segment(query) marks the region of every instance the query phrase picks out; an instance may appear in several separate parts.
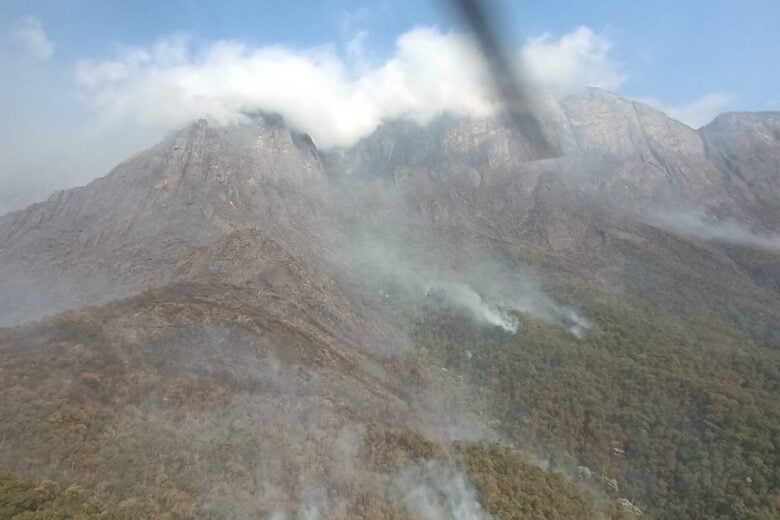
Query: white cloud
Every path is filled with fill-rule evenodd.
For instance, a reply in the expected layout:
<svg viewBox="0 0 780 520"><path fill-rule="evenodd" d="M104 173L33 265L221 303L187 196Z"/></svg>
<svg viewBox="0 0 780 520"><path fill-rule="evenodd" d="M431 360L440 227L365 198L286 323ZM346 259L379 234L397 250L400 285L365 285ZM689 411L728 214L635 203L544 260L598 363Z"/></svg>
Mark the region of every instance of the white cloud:
<svg viewBox="0 0 780 520"><path fill-rule="evenodd" d="M680 121L693 128L699 128L711 122L714 118L725 110L733 101L733 97L727 94L719 92L707 94L693 101L683 105L677 106L667 106L651 98L640 99L640 100L657 108L671 117Z"/></svg>
<svg viewBox="0 0 780 520"><path fill-rule="evenodd" d="M54 44L49 40L42 23L37 17L29 16L19 20L11 32L11 38L25 56L34 61L45 61L49 59L53 53L54 49Z"/></svg>
<svg viewBox="0 0 780 520"><path fill-rule="evenodd" d="M163 40L148 48L131 48L109 61L82 61L77 68L77 81L104 124L121 124L127 121L164 128L175 128L201 116L225 124L240 121L247 112L260 110L282 114L291 125L310 134L320 147L349 145L372 132L383 119L403 117L425 122L445 112L462 115L485 116L495 113L496 103L487 88L486 71L475 45L469 37L454 33L443 33L431 28L417 28L399 36L393 55L383 64L371 66L363 59L361 35L348 44L346 59L328 47L300 50L276 46L253 48L235 41L216 41L196 53L187 38L179 36ZM596 85L609 88L617 86L623 79L619 69L609 58L609 42L586 27L582 27L556 41L547 35L530 41L522 54L533 74L546 84L573 86ZM561 61L557 69L550 67L549 60Z"/></svg>
<svg viewBox="0 0 780 520"><path fill-rule="evenodd" d="M541 86L557 90L567 91L585 86L598 87L614 91L625 81L626 77L620 65L614 61L610 55L612 44L608 39L585 26L582 26L556 40L548 33L532 39L521 49L521 59L527 73Z"/></svg>
<svg viewBox="0 0 780 520"><path fill-rule="evenodd" d="M494 110L484 91L480 61L470 41L462 35L441 33L431 29L415 29L398 38L394 55L384 65L366 69L358 74L329 48L316 48L299 51L277 46L254 48L232 41L216 41L199 53L193 52L186 38L176 37L162 41L150 48L128 49L115 60L100 62L81 62L77 68L77 80L105 122L120 122L130 119L145 125L175 127L198 117L206 117L224 124L240 121L246 112L261 110L283 114L291 125L310 133L320 146L347 145L368 134L385 118L406 116L424 122L443 112L486 115Z"/></svg>

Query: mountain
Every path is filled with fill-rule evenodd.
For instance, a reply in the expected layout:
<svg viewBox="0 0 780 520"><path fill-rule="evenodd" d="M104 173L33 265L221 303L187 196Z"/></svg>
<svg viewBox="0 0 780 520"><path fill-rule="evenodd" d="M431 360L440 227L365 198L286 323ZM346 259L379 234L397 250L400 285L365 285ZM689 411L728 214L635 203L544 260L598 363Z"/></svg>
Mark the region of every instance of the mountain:
<svg viewBox="0 0 780 520"><path fill-rule="evenodd" d="M444 115L424 126L402 120L388 121L349 149L320 150L309 136L288 128L279 116L256 113L249 123L222 128L201 120L120 164L107 176L0 219L0 391L0 513L25 516L275 518L508 518L735 517L774 518L780 511L780 406L780 241L771 232L780 228L780 115L775 113L725 114L696 131L647 106L595 88L574 96L543 99L543 129L564 156L539 161L526 138L500 120L465 120Z"/></svg>

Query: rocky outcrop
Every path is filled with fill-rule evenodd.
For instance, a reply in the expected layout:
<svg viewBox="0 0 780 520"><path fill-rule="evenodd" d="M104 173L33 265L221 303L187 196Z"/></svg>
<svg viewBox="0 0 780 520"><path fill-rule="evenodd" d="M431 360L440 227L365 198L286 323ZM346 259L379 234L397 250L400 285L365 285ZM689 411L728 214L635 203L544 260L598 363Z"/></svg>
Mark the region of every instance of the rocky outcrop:
<svg viewBox="0 0 780 520"><path fill-rule="evenodd" d="M617 501L622 510L626 513L637 517L642 515L642 510L634 504L627 498L619 498Z"/></svg>
<svg viewBox="0 0 780 520"><path fill-rule="evenodd" d="M576 477L580 480L589 481L593 479L593 472L586 466L577 466L575 472Z"/></svg>

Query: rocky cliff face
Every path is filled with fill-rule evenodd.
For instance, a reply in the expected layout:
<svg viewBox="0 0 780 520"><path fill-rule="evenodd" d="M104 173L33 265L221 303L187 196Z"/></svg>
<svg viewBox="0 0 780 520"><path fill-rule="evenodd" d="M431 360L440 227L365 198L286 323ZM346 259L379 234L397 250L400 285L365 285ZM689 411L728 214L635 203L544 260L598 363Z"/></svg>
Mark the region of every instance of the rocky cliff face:
<svg viewBox="0 0 780 520"><path fill-rule="evenodd" d="M727 113L719 116L711 123L700 130L709 158L716 163L724 174L726 184L738 186L749 194L749 200L755 203L759 209L758 216L769 225L777 229L778 215L778 181L780 177L780 157L778 153L778 147L780 143L780 115L776 113Z"/></svg>
<svg viewBox="0 0 780 520"><path fill-rule="evenodd" d="M2 302L3 324L80 304L100 302L173 280L175 271L197 251L214 247L231 234L258 228L269 241L284 235L287 246L315 243L308 233L312 205L301 201L306 198L306 186L322 178L323 172L317 151L308 137L286 130L277 118L258 119L256 125L228 128L212 128L203 120L175 134L155 147L124 162L106 176L85 187L57 193L48 200L0 218L2 294L15 296Z"/></svg>
<svg viewBox="0 0 780 520"><path fill-rule="evenodd" d="M602 244L605 231L627 216L641 219L642 214L684 208L742 219L765 230L780 227L777 180L780 146L777 114L725 114L697 132L649 107L594 88L579 95L546 102L545 129L565 155L556 159L528 161L533 154L523 136L497 121L471 121L442 118L425 127L402 121L389 122L350 149L320 153L308 136L289 131L278 117L258 116L254 124L216 129L201 121L121 164L107 176L84 187L57 193L47 201L0 218L0 295L0 323L8 324L77 305L108 300L190 276L194 266L204 270L207 262L193 258L194 251L205 257L233 234L256 234L289 252L323 254L322 223L334 224L344 206L332 202L356 195L354 186L344 185L335 197L322 183L336 179L371 179L390 183L428 221L471 229L486 228L539 240L547 247L572 250ZM221 263L225 272L249 276L246 266L214 260L209 269Z"/></svg>
<svg viewBox="0 0 780 520"><path fill-rule="evenodd" d="M739 215L755 210L764 210L755 204L772 194L776 181L772 179L778 154L777 114L723 115L701 131L696 131L648 106L599 89L590 89L580 95L546 100L544 121L551 138L564 153L564 158L529 162L528 144L523 137L499 122L440 120L424 129L410 123L389 122L351 149L333 155L334 170L390 177L399 183L413 175L434 177L440 190L455 189L471 194L487 191L510 178L526 196L533 193L541 176L553 177L571 192L586 192L631 212L643 207L691 204L706 208L720 207ZM728 156L738 163L751 159L756 166L755 174L774 186L770 189L760 188L756 181L742 177L723 159ZM742 121L741 125L724 123L732 120Z"/></svg>

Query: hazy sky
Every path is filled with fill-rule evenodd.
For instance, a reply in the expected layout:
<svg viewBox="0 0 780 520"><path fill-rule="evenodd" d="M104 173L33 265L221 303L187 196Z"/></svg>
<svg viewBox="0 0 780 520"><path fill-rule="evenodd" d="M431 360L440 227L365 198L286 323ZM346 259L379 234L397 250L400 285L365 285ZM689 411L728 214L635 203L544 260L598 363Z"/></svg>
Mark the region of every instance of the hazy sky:
<svg viewBox="0 0 780 520"><path fill-rule="evenodd" d="M489 113L492 107L480 79L479 64L442 0L393 1L319 0L197 2L166 0L1 0L0 15L0 103L0 213L42 198L53 190L84 183L105 173L122 158L159 140L163 134L200 115L227 122L236 120L244 110L260 108L280 112L313 136L320 146L345 145L371 131L382 118L406 116L424 121L445 110L473 114ZM518 59L543 86L564 91L586 85L600 86L651 103L696 128L724 110L780 110L778 51L780 47L780 3L776 0L639 0L633 1L509 0L496 3L503 16L505 33L517 51Z"/></svg>

